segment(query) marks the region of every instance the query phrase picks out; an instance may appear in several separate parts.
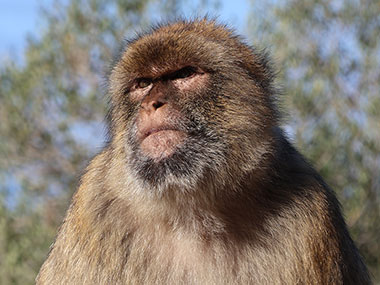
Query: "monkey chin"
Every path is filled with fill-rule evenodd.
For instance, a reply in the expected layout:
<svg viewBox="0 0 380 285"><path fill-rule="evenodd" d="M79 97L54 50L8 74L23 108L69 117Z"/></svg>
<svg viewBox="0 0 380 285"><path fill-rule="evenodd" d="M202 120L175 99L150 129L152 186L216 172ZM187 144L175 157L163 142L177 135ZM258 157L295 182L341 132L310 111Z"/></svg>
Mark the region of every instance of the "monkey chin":
<svg viewBox="0 0 380 285"><path fill-rule="evenodd" d="M140 147L143 153L155 161L159 161L172 155L179 146L183 144L186 136L184 132L176 130L161 130L153 131L142 140Z"/></svg>

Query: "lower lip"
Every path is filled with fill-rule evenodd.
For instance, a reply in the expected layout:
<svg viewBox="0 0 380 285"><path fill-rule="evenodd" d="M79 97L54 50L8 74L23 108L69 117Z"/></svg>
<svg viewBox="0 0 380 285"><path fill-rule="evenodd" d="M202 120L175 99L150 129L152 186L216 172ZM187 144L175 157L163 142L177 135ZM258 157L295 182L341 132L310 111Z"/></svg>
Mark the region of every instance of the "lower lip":
<svg viewBox="0 0 380 285"><path fill-rule="evenodd" d="M183 132L175 130L162 130L160 131L154 132L149 135L143 139L140 145L141 149L144 153L152 158L156 159L160 159L169 156L174 153L174 152L179 145L181 145L186 135Z"/></svg>

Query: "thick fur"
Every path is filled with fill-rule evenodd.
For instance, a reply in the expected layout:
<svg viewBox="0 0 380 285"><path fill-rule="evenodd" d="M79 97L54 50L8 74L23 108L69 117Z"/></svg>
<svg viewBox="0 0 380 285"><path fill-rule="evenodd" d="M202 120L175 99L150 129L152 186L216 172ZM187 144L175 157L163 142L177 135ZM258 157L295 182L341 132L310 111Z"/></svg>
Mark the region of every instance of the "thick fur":
<svg viewBox="0 0 380 285"><path fill-rule="evenodd" d="M370 284L370 278L358 252L347 230L334 194L315 171L289 143L278 126L279 116L276 107L276 92L272 85L273 74L266 55L246 45L229 29L208 20L196 20L191 22L181 21L157 27L128 44L110 74L111 118L110 126L111 142L90 163L77 191L49 255L37 278L37 284ZM187 134L187 138L172 155L159 161L154 161L142 152L136 139L139 102L131 99L131 86L137 77L159 78L163 74L188 65L197 66L206 72L208 77L200 86L185 93L167 88L171 108L181 116L173 118L177 127Z"/></svg>

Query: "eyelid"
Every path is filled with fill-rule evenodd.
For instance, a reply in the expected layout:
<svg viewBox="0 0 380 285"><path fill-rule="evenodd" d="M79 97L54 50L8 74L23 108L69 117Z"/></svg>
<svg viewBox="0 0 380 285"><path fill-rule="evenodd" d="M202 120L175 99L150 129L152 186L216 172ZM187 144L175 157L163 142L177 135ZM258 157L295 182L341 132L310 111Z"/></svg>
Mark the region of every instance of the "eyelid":
<svg viewBox="0 0 380 285"><path fill-rule="evenodd" d="M140 78L136 79L136 80L134 84L134 88L137 89L141 88L145 88L152 84L152 82L153 80L149 78Z"/></svg>
<svg viewBox="0 0 380 285"><path fill-rule="evenodd" d="M187 78L193 76L193 75L198 73L198 69L196 67L190 66L186 66L182 68L167 75L166 78L167 79L171 80ZM182 73L186 72L190 73L182 77Z"/></svg>

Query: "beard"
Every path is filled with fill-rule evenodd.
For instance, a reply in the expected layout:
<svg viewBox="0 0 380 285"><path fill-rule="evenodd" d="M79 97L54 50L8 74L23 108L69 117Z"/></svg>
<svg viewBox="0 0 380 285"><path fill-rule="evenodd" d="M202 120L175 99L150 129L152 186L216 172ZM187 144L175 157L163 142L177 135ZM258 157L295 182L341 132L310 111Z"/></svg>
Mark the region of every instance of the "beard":
<svg viewBox="0 0 380 285"><path fill-rule="evenodd" d="M142 182L145 188L147 187L155 191L161 192L168 188L176 186L183 190L187 191L193 189L205 176L218 172L226 163L226 158L227 144L223 143L222 137L217 131L212 129L202 120L190 117L175 123L176 129L184 133L185 137L182 142L175 146L174 150L169 155L158 158L154 158L143 152L141 148L141 143L137 139L137 127L135 122L129 130L127 134L127 160L130 167L138 180Z"/></svg>

